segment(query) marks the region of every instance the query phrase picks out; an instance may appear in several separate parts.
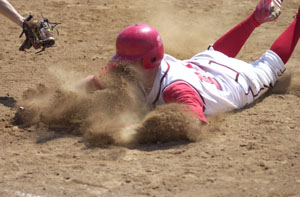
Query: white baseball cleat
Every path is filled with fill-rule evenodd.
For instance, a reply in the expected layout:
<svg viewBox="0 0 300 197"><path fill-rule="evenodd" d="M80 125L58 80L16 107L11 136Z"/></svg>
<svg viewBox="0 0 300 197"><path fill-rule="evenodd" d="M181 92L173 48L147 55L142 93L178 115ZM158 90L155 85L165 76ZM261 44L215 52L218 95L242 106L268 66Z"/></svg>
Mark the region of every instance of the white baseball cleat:
<svg viewBox="0 0 300 197"><path fill-rule="evenodd" d="M277 19L281 13L280 8L281 10L281 5L283 1L284 0L261 0L257 6L255 11L254 14L255 19L261 24L265 22L273 21Z"/></svg>

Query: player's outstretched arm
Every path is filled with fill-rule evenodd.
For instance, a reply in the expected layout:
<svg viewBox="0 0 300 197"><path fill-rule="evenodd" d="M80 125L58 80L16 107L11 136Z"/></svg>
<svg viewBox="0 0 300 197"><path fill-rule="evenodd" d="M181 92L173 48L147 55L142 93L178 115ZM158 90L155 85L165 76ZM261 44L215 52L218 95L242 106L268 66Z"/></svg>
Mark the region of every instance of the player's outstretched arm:
<svg viewBox="0 0 300 197"><path fill-rule="evenodd" d="M106 87L104 83L101 79L108 75L107 74L111 73L113 67L114 67L119 64L115 64L112 62L108 62L105 66L101 67L96 74L87 76L87 77L79 81L76 85L76 89L84 89L88 92L105 89Z"/></svg>
<svg viewBox="0 0 300 197"><path fill-rule="evenodd" d="M22 17L10 3L6 0L0 0L0 13L2 14L21 27L23 26L24 17Z"/></svg>
<svg viewBox="0 0 300 197"><path fill-rule="evenodd" d="M87 92L92 92L98 90L103 89L100 85L96 77L96 75L90 75L86 77L79 81L75 84L75 89L80 90Z"/></svg>

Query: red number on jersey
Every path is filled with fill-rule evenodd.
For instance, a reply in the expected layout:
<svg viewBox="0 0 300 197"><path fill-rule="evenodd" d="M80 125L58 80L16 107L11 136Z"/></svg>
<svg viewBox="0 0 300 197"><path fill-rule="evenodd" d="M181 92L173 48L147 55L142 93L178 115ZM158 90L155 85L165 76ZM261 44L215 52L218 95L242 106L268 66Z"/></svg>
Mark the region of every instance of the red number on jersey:
<svg viewBox="0 0 300 197"><path fill-rule="evenodd" d="M216 89L222 90L221 86L220 85L215 78L203 76L201 73L197 72L194 73L199 77L199 79L203 82L208 82L208 83L213 84L218 88ZM187 64L186 67L189 68L193 68L193 65L189 64ZM199 67L199 68L205 72L206 72L206 71L202 69Z"/></svg>

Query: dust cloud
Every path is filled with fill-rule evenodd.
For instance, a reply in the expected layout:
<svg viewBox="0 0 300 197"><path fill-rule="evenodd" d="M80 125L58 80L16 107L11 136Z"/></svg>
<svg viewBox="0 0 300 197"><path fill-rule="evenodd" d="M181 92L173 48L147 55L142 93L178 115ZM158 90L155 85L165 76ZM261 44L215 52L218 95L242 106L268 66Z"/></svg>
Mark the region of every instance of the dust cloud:
<svg viewBox="0 0 300 197"><path fill-rule="evenodd" d="M283 94L287 93L289 88L290 88L292 79L292 76L290 72L286 71L283 76L280 77L278 81L275 85L273 89L272 88L272 93L277 94Z"/></svg>
<svg viewBox="0 0 300 197"><path fill-rule="evenodd" d="M200 139L202 134L201 123L179 104L169 104L152 109L146 103L144 95L139 87L135 78L137 72L133 66L121 65L113 70L102 79L107 88L103 90L88 92L69 86L74 83L74 74L59 70L54 71L57 78L52 87L48 87L43 84L39 84L36 88L26 90L23 94L23 99L18 102L18 106L22 106L15 115L15 123L21 126L43 126L58 132L67 132L82 135L89 146L100 146L110 144L120 145L124 146L150 143L165 142L183 140L196 141Z"/></svg>
<svg viewBox="0 0 300 197"><path fill-rule="evenodd" d="M295 72L292 72L294 73L290 74L290 82L289 86L290 85L288 89L287 88L287 92L296 96L300 97L300 81L299 77L298 77L300 73L298 72L299 73Z"/></svg>
<svg viewBox="0 0 300 197"><path fill-rule="evenodd" d="M210 21L211 19L207 15L199 14L199 18L189 18L192 17L188 14L182 13L178 14L178 8L174 7L167 6L161 5L156 6L151 2L146 2L150 5L147 6L154 6L152 10L152 14L150 18L147 18L147 22L155 27L159 31L163 41L166 53L171 55L179 59L188 59L201 52L207 49L210 44L214 41L216 35L212 35L211 33L216 31L215 27L212 26ZM186 23L187 19L190 23L188 24Z"/></svg>
<svg viewBox="0 0 300 197"><path fill-rule="evenodd" d="M284 75L280 77L278 81L275 85L271 92L271 93L276 94L291 94L300 97L300 81L298 77L296 76L300 73L294 72L293 72L286 70L288 71L285 71Z"/></svg>

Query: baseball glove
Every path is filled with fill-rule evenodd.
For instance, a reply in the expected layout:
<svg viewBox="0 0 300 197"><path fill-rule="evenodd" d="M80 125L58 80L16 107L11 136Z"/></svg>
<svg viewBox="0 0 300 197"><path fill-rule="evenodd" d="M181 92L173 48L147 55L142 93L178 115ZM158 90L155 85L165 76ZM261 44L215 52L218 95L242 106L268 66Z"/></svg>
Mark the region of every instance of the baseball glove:
<svg viewBox="0 0 300 197"><path fill-rule="evenodd" d="M49 22L47 18L40 18L34 17L30 15L24 20L23 25L23 30L20 36L20 39L25 32L25 34L26 38L22 44L19 49L21 51L26 51L24 50L29 49L32 47L35 49L40 49L41 47L41 51L38 52L41 52L45 50L45 49L49 47L53 47L55 43L54 33L53 31L56 26L57 25L61 23L53 23Z"/></svg>

